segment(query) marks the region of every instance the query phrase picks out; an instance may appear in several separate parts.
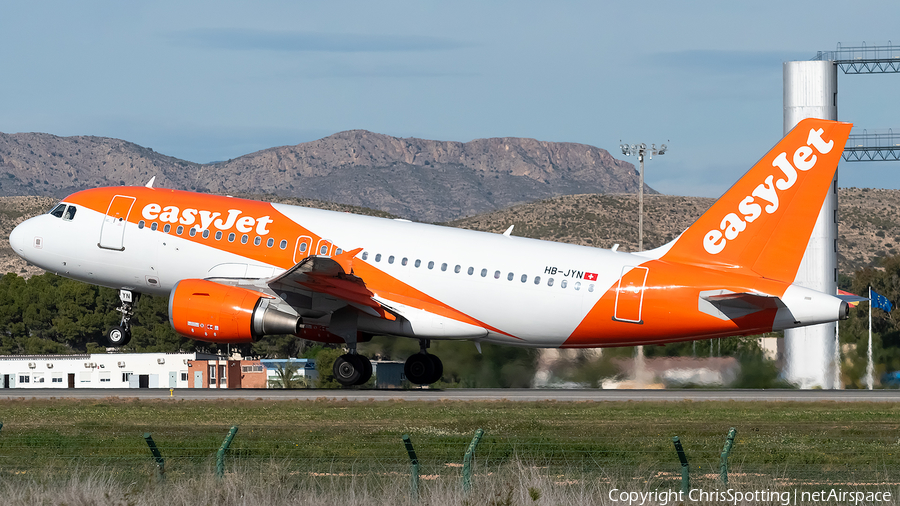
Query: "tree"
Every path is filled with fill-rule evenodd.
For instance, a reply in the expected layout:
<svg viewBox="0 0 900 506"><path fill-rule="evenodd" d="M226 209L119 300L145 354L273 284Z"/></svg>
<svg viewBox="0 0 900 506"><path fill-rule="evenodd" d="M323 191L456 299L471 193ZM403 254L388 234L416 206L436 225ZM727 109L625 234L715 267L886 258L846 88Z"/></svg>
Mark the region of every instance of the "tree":
<svg viewBox="0 0 900 506"><path fill-rule="evenodd" d="M270 387L274 388L291 389L304 388L308 386L306 380L299 374L297 364L289 360L278 365L275 372L276 378L270 381Z"/></svg>

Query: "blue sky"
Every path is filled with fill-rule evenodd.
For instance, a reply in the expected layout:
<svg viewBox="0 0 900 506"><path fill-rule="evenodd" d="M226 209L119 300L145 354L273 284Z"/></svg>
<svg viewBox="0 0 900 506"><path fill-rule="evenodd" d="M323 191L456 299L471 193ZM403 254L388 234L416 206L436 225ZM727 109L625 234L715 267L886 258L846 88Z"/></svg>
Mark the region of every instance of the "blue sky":
<svg viewBox="0 0 900 506"><path fill-rule="evenodd" d="M53 1L5 4L0 22L0 130L7 133L36 131L62 135L98 135L125 139L169 155L198 162L228 159L264 148L313 140L342 130L365 129L396 136L463 141L487 137L512 136L585 143L605 148L621 159L618 142L668 143L671 150L647 163L647 182L662 193L718 197L782 135L782 61L811 59L820 49L899 41L900 4L895 1L871 2L702 2L632 1L628 2L340 1L327 2ZM839 118L867 129L900 129L900 75L839 75ZM900 188L900 162L841 164L841 186Z"/></svg>

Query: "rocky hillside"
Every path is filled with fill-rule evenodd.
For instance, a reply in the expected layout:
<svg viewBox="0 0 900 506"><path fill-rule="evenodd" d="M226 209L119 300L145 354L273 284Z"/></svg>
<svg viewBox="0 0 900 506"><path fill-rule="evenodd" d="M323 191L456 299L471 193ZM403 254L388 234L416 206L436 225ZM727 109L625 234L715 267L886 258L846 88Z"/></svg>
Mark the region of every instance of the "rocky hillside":
<svg viewBox="0 0 900 506"><path fill-rule="evenodd" d="M150 149L117 139L90 136L64 137L36 133L0 134L0 195L53 195L59 197L78 189L109 185L140 185L156 175L156 186L223 193L255 193L321 200L382 210L401 217L424 221L446 221L558 195L589 193L636 193L639 183L634 165L614 159L606 150L581 144L544 142L520 138L479 139L465 143L393 137L361 130L342 132L316 141L268 149L223 162L211 164L197 164L162 155Z"/></svg>
<svg viewBox="0 0 900 506"><path fill-rule="evenodd" d="M510 225L515 225L514 235L606 248L618 243L622 251L634 251L637 247L637 204L635 195L573 195L553 198L459 220L449 223L453 226L498 233L502 233ZM840 190L839 270L846 275L866 266L877 266L880 258L900 252L900 216L897 211L900 195L899 190L861 189L850 188ZM714 199L654 195L645 197L644 243L646 249L662 245L675 237L690 225L713 203ZM2 197L0 201L0 235L7 237L13 226L28 217L49 210L57 199L48 197ZM361 208L312 200L253 195L240 196L333 210L390 217L387 213ZM13 254L7 242L3 240L0 244L0 272L13 272L29 275L40 271Z"/></svg>

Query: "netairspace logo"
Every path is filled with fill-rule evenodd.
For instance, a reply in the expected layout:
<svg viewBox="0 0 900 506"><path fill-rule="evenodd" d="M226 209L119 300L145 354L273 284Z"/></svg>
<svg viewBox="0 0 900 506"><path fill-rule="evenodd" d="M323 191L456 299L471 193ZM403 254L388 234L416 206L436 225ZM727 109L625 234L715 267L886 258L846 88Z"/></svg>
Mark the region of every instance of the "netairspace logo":
<svg viewBox="0 0 900 506"><path fill-rule="evenodd" d="M839 502L850 505L854 505L892 502L892 492L856 491L846 491L842 489L836 489L805 491L793 490L781 491L769 490L741 491L732 489L720 490L691 489L687 494L679 490L658 490L646 492L639 492L611 489L608 495L609 500L616 504L631 506L656 505L661 506L687 502L732 504L733 505L753 503L770 504L778 504L785 506L826 502Z"/></svg>

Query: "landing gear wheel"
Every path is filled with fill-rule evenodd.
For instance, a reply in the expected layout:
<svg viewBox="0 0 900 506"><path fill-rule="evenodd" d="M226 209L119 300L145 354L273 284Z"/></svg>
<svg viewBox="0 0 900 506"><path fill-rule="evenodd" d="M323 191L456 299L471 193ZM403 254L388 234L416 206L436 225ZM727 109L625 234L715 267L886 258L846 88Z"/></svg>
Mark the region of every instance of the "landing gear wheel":
<svg viewBox="0 0 900 506"><path fill-rule="evenodd" d="M420 352L409 357L406 361L404 367L404 372L408 380L412 383L422 385L430 384L434 382L435 370L436 363L432 360L432 356L428 354Z"/></svg>
<svg viewBox="0 0 900 506"><path fill-rule="evenodd" d="M122 347L129 343L131 338L131 333L126 328L119 326L115 326L108 331L106 335L106 344L110 347Z"/></svg>
<svg viewBox="0 0 900 506"><path fill-rule="evenodd" d="M354 385L362 385L369 381L370 378L372 377L373 369L371 362L368 358L357 354L358 355L354 355L360 363L362 368L359 380Z"/></svg>
<svg viewBox="0 0 900 506"><path fill-rule="evenodd" d="M428 356L432 362L434 367L434 373L429 382L429 384L434 383L438 381L442 378L443 372L443 365L441 360L435 355L428 354Z"/></svg>
<svg viewBox="0 0 900 506"><path fill-rule="evenodd" d="M337 382L344 386L351 386L356 384L362 376L364 366L363 362L359 360L357 355L353 354L343 354L334 362L333 369L333 373Z"/></svg>

